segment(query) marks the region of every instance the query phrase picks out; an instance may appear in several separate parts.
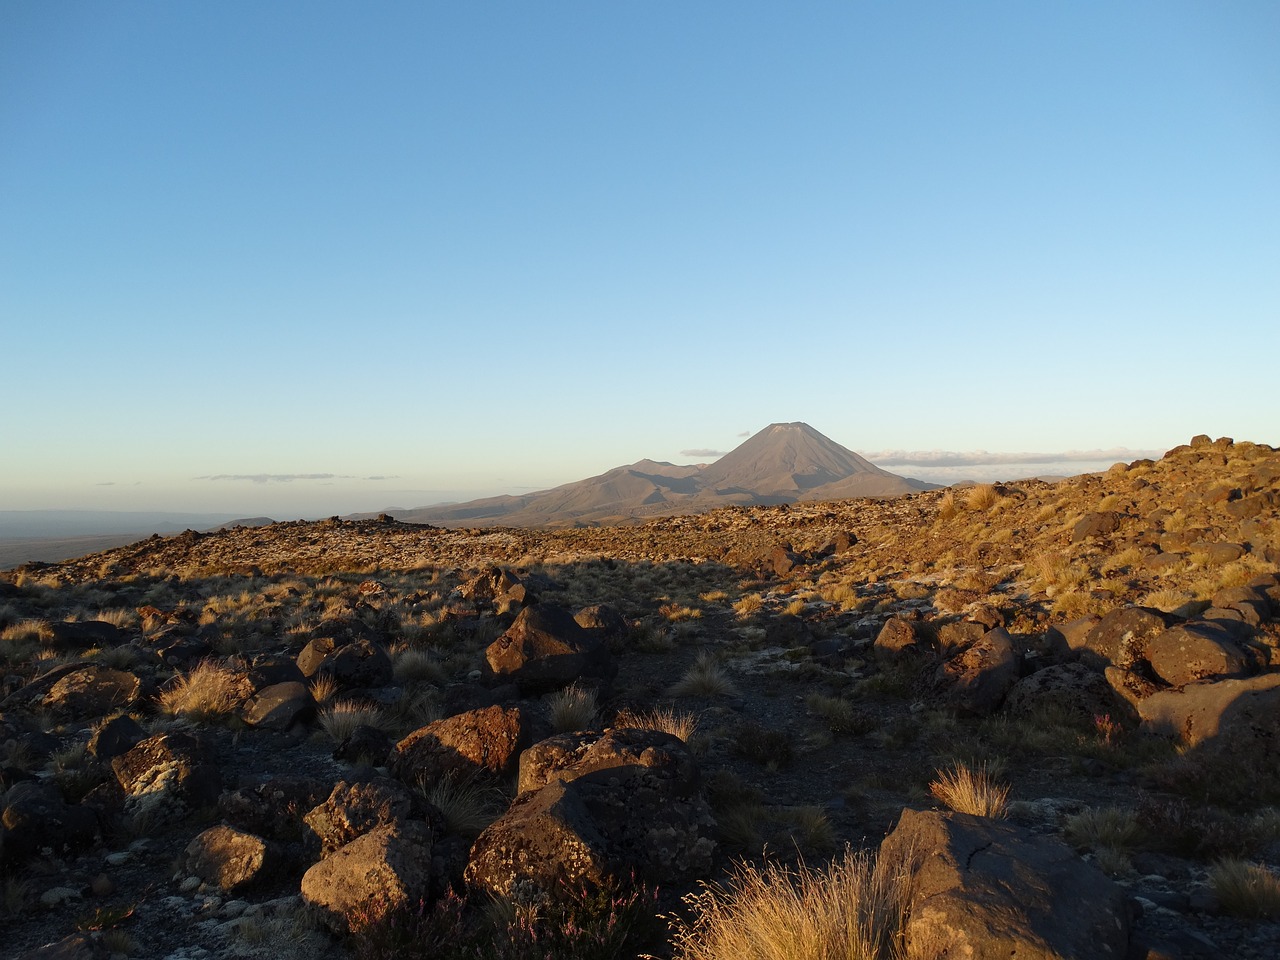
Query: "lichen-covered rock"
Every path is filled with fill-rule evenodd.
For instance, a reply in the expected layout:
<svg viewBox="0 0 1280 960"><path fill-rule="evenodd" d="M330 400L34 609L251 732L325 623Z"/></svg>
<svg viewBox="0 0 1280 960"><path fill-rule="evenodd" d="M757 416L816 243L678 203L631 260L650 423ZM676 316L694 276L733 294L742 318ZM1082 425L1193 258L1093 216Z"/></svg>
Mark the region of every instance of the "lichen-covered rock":
<svg viewBox="0 0 1280 960"><path fill-rule="evenodd" d="M1176 625L1146 642L1145 658L1158 678L1173 686L1182 686L1204 680L1244 675L1252 662L1231 639L1227 632L1208 623L1197 622Z"/></svg>
<svg viewBox="0 0 1280 960"><path fill-rule="evenodd" d="M346 930L355 914L375 904L379 910L390 910L425 899L430 894L433 838L429 825L418 821L397 821L363 834L308 869L302 878L301 891L303 900L317 909L325 920L337 930Z"/></svg>
<svg viewBox="0 0 1280 960"><path fill-rule="evenodd" d="M602 683L610 682L618 671L604 638L595 632L583 629L566 609L546 603L539 603L522 610L510 628L486 649L486 661L496 677L515 682L524 693L538 693L561 688L579 679L587 679Z"/></svg>
<svg viewBox="0 0 1280 960"><path fill-rule="evenodd" d="M125 812L130 815L144 815L165 823L180 819L194 811L215 804L222 786L220 775L203 745L197 738L185 733L158 734L141 742L128 752L113 759L112 768L125 795Z"/></svg>
<svg viewBox="0 0 1280 960"><path fill-rule="evenodd" d="M1016 957L1020 960L1059 960L1070 957L1123 960L1129 944L1129 917L1125 893L1096 868L1082 861L1067 845L1008 823L959 813L922 812L905 809L895 830L880 844L881 861L901 865L910 875L910 897L904 932L906 951L909 956L938 956L992 960Z"/></svg>
<svg viewBox="0 0 1280 960"><path fill-rule="evenodd" d="M208 829L196 836L185 848L185 867L188 873L229 893L240 891L255 884L269 875L274 865L272 851L261 837L224 825L220 825Z"/></svg>
<svg viewBox="0 0 1280 960"><path fill-rule="evenodd" d="M674 796L689 797L695 793L698 783L698 770L684 743L673 735L659 731L639 729L610 729L603 732L581 732L560 734L538 742L521 753L519 760L518 792L522 794L542 788L555 779L570 780L595 771L633 765L650 769L652 775L669 779Z"/></svg>
<svg viewBox="0 0 1280 960"><path fill-rule="evenodd" d="M1126 607L1109 612L1087 633L1079 650L1080 661L1099 671L1112 665L1128 669L1144 658L1147 642L1165 631L1176 618L1159 611L1141 607Z"/></svg>
<svg viewBox="0 0 1280 960"><path fill-rule="evenodd" d="M344 781L337 783L326 800L306 813L303 820L319 838L325 853L330 852L377 828L402 821L415 820L426 822L438 831L441 820L440 815L418 794L390 778L377 778L371 781L351 783Z"/></svg>
<svg viewBox="0 0 1280 960"><path fill-rule="evenodd" d="M342 690L376 688L390 683L393 678L391 659L382 645L365 637L359 637L344 643L338 638L326 636L313 638L299 655L297 664L306 678L325 677L333 679Z"/></svg>
<svg viewBox="0 0 1280 960"><path fill-rule="evenodd" d="M479 776L492 780L501 778L513 772L520 752L529 742L529 726L527 714L519 708L492 706L462 713L429 724L411 733L395 745L387 762L394 776L409 785L428 784L442 777L466 778Z"/></svg>

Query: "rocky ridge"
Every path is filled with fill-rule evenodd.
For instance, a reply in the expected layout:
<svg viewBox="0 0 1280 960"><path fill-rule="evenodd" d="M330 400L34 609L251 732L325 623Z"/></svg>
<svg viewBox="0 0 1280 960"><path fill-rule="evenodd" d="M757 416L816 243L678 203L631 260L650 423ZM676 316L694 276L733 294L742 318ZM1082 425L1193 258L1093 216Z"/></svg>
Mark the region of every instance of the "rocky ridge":
<svg viewBox="0 0 1280 960"><path fill-rule="evenodd" d="M988 955L1176 957L1269 956L1277 922L1239 917L1208 878L1222 856L1280 867L1280 666L1280 453L1267 446L1199 437L1165 456L1050 485L1036 481L916 494L891 501L852 500L725 508L622 528L448 530L384 519L279 524L153 539L61 564L28 564L0 580L0 648L6 671L0 710L0 856L9 942L18 954L58 942L67 956L185 957L346 954L372 909L448 901L452 891L517 900L632 878L657 889L664 911L740 859L820 862L845 844L915 861L907 935L915 943ZM983 770L1012 789L1008 820L944 812L929 786L956 764ZM1011 884L1026 895L1016 904L991 899ZM1006 926L973 921L983 902ZM669 952L659 931L642 948Z"/></svg>

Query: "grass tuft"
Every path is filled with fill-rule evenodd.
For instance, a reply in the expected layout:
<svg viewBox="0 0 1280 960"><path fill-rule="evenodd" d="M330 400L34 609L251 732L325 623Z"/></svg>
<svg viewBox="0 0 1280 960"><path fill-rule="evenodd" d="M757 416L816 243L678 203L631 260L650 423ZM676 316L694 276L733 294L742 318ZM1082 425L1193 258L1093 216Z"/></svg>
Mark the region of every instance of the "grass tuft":
<svg viewBox="0 0 1280 960"><path fill-rule="evenodd" d="M680 681L670 688L669 693L673 696L718 697L725 696L737 696L739 691L727 674L711 654L701 653Z"/></svg>
<svg viewBox="0 0 1280 960"><path fill-rule="evenodd" d="M939 772L939 777L928 785L930 793L950 809L957 812L996 819L1004 819L1007 815L1009 786L995 783L988 774L985 765L981 765L975 770L962 763L956 763L952 768Z"/></svg>
<svg viewBox="0 0 1280 960"><path fill-rule="evenodd" d="M862 960L892 956L900 944L908 903L909 875L900 865L886 863L846 849L843 856L821 870L802 865L793 869L773 862L760 867L745 863L736 868L727 886L705 886L702 891L684 898L691 911L689 918L677 917L671 922L675 960L819 960L823 958Z"/></svg>
<svg viewBox="0 0 1280 960"><path fill-rule="evenodd" d="M1209 871L1209 884L1224 911L1233 916L1256 919L1280 919L1280 877L1265 866L1238 860L1230 859L1217 862Z"/></svg>
<svg viewBox="0 0 1280 960"><path fill-rule="evenodd" d="M597 725L599 717L597 690L573 685L548 695L552 728L558 733L591 729Z"/></svg>

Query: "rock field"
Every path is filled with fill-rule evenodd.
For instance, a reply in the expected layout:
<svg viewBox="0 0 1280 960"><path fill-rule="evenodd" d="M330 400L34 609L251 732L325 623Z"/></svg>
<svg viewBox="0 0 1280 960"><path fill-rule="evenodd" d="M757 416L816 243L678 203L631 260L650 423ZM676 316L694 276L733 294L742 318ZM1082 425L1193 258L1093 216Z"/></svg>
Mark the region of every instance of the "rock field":
<svg viewBox="0 0 1280 960"><path fill-rule="evenodd" d="M1194 959L1280 956L1280 450L1200 436L1164 456L1054 483L1031 481L923 492L897 498L728 508L613 528L448 530L384 519L285 523L159 538L57 564L30 564L0 574L0 954L29 958L438 957L728 957L703 936L712 898L742 903L744 870L774 870L798 883L855 854L893 876L901 909L887 919L877 956Z"/></svg>

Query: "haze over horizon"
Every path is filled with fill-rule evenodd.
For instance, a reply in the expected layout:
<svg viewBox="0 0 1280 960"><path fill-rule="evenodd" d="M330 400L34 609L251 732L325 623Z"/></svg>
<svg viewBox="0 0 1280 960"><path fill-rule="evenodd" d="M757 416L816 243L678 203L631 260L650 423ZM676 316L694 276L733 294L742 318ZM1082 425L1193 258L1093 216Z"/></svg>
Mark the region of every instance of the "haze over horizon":
<svg viewBox="0 0 1280 960"><path fill-rule="evenodd" d="M935 482L1081 472L1164 451L1198 433L1280 444L1271 358L1280 347L1280 13L1274 3L882 4L553 4L519 7L303 2L195 4L10 1L0 9L0 510L75 509L321 516L546 489L641 459L706 462L772 421L802 421L894 473Z"/></svg>

